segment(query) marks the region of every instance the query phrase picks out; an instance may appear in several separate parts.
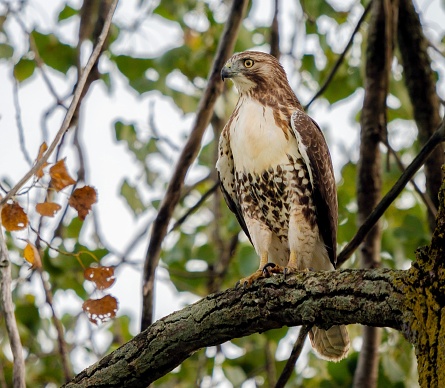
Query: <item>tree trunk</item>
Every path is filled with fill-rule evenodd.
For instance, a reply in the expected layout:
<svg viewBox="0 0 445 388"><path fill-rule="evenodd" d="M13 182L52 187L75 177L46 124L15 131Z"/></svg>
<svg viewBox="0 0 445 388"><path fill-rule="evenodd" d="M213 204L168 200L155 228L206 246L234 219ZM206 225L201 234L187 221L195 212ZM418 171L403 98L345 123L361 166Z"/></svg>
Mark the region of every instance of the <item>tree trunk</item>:
<svg viewBox="0 0 445 388"><path fill-rule="evenodd" d="M357 200L358 204L358 221L360 227L380 201L382 181L380 143L386 136L386 102L389 86L389 77L393 52L393 32L397 14L395 10L397 1L385 0L372 2L371 15L366 56L365 93L363 108L361 118L361 132L360 155L358 166ZM374 327L363 327L363 343L354 377L354 387L361 388L372 388L377 386L378 370L378 349L381 338L381 329ZM362 268L378 268L380 264L380 252L381 230L380 223L377 223L373 229L368 233L361 246L359 254Z"/></svg>
<svg viewBox="0 0 445 388"><path fill-rule="evenodd" d="M413 108L414 117L419 131L418 135L421 145L425 144L428 139L441 123L440 111L440 101L437 93L435 76L431 67L431 61L427 51L429 44L423 33L422 26L418 15L415 10L412 0L400 0L398 34L398 39L405 75L405 80ZM441 166L445 163L444 146L440 144L425 162L426 191L435 207L439 206L438 194L443 175ZM431 231L434 229L435 217L433 213L429 211L429 223Z"/></svg>

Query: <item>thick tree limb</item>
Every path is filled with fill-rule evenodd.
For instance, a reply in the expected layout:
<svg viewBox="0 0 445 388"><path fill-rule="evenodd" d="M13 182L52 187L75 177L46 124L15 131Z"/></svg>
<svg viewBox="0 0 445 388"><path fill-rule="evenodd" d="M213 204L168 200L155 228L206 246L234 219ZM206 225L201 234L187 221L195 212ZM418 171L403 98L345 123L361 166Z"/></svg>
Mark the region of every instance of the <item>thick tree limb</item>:
<svg viewBox="0 0 445 388"><path fill-rule="evenodd" d="M215 103L222 90L222 83L220 75L221 69L234 49L235 42L248 1L244 0L234 0L224 31L222 35L205 91L201 99L196 117L190 136L182 151L156 218L153 224L149 245L146 254L143 277L143 299L141 328L144 329L151 324L153 313L153 299L155 271L159 261L162 241L166 235L168 226L175 207L179 201L181 190L184 184L184 180L190 166L195 159L199 151L202 137L210 121Z"/></svg>
<svg viewBox="0 0 445 388"><path fill-rule="evenodd" d="M282 275L256 282L248 289L234 288L208 296L200 301L168 316L156 322L129 342L76 376L66 387L144 387L169 372L200 348L217 345L232 339L285 326L307 325L315 324L323 328L327 328L334 324L345 324L358 323L374 326L384 326L402 330L404 318L408 317L403 312L405 293L403 288L404 278L409 272L384 269L377 270L347 270L328 272L308 272L295 274L284 280Z"/></svg>
<svg viewBox="0 0 445 388"><path fill-rule="evenodd" d="M25 388L25 366L23 354L23 350L15 317L14 310L14 305L12 299L12 290L11 267L9 256L2 229L0 227L0 289L2 312L4 317L12 354L13 356L13 384L14 388Z"/></svg>

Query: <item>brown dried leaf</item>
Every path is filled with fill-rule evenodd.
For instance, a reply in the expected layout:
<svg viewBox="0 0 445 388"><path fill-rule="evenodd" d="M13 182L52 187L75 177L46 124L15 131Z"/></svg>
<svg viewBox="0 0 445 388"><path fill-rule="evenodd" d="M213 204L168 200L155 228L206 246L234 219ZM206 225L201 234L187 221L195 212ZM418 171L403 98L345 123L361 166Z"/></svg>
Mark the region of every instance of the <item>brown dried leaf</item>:
<svg viewBox="0 0 445 388"><path fill-rule="evenodd" d="M28 218L22 207L16 202L11 203L7 203L2 207L1 216L2 223L7 231L16 231L24 229L28 224Z"/></svg>
<svg viewBox="0 0 445 388"><path fill-rule="evenodd" d="M37 158L35 162L39 162L48 148L46 142L43 142L40 147L39 150L39 152ZM42 178L44 174L43 171L43 169L50 163L45 162L42 166L35 174L38 179Z"/></svg>
<svg viewBox="0 0 445 388"><path fill-rule="evenodd" d="M99 290L103 290L110 287L114 284L115 280L114 271L114 267L90 267L84 270L84 278L89 281L93 282Z"/></svg>
<svg viewBox="0 0 445 388"><path fill-rule="evenodd" d="M54 217L54 216L61 208L62 207L58 204L53 202L43 202L45 203L40 203L36 204L36 210L40 215L50 217Z"/></svg>
<svg viewBox="0 0 445 388"><path fill-rule="evenodd" d="M89 186L84 186L84 187L76 189L73 193L69 199L69 205L75 209L78 213L79 218L83 221L88 214L91 209L92 205L97 202L97 195L96 191L93 187Z"/></svg>
<svg viewBox="0 0 445 388"><path fill-rule="evenodd" d="M27 262L31 264L31 269L40 268L42 268L42 264L39 251L38 250L35 246L28 241L27 245L25 247L23 252L24 258Z"/></svg>
<svg viewBox="0 0 445 388"><path fill-rule="evenodd" d="M63 160L58 161L55 165L51 167L49 172L51 177L51 186L55 188L55 190L59 192L66 187L74 184L76 181L68 174L65 163L65 159L61 159Z"/></svg>
<svg viewBox="0 0 445 388"><path fill-rule="evenodd" d="M104 322L108 321L110 319L115 317L118 309L118 304L117 299L110 295L107 295L100 299L89 299L83 303L82 307L91 322L97 325Z"/></svg>

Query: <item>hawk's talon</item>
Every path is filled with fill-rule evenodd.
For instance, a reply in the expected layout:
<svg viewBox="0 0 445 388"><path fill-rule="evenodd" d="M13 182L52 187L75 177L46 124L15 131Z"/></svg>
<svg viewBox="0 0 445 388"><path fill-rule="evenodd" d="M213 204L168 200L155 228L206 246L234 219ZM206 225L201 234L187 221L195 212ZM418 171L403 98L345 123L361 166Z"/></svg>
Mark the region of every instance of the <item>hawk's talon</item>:
<svg viewBox="0 0 445 388"><path fill-rule="evenodd" d="M269 278L273 272L273 270L276 266L276 264L274 263L267 263L262 269L263 276L266 278Z"/></svg>

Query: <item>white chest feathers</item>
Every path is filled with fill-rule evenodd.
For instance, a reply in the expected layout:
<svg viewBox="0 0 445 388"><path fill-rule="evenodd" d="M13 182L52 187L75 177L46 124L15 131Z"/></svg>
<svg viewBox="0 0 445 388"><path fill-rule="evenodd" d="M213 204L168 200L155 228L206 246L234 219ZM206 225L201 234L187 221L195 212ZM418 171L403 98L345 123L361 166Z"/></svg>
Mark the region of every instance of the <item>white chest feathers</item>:
<svg viewBox="0 0 445 388"><path fill-rule="evenodd" d="M280 126L278 126L275 120L272 108L263 106L256 101L249 98L245 98L238 103L239 110L237 116L231 123L230 128L230 145L234 160L235 170L240 171L256 172L259 173L267 169L272 166L289 163L287 155L292 155L295 159L300 156L296 139L291 134L291 129L288 130L288 140Z"/></svg>

